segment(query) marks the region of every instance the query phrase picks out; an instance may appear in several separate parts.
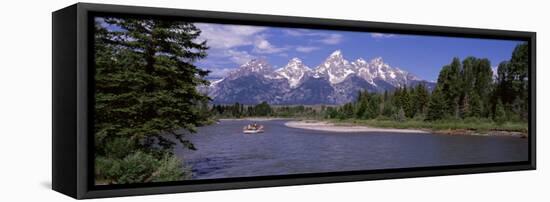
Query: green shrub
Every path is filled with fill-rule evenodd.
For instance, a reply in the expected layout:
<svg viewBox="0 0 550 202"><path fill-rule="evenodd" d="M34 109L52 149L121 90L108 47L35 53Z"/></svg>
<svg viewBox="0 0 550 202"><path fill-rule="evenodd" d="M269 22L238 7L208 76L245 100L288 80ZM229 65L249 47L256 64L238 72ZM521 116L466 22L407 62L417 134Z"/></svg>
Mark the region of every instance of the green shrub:
<svg viewBox="0 0 550 202"><path fill-rule="evenodd" d="M121 159L119 158L115 158L97 157L95 166L96 178L98 181L102 181L107 184L120 184L139 183L165 181L175 181L187 179L190 179L191 175L190 169L182 166L182 162L176 157L172 155L166 154L162 158L158 159L152 155L141 151L137 151Z"/></svg>
<svg viewBox="0 0 550 202"><path fill-rule="evenodd" d="M167 155L166 155L160 160L160 165L157 169L156 175L152 178L152 182L174 181L187 179L191 179L192 175L191 174L191 169L188 167L182 166L182 162L177 158L173 156Z"/></svg>
<svg viewBox="0 0 550 202"><path fill-rule="evenodd" d="M424 121L426 119L425 115L421 113L417 113L413 118L412 120L417 121Z"/></svg>
<svg viewBox="0 0 550 202"><path fill-rule="evenodd" d="M504 106L500 100L499 100L496 105L495 115L494 119L496 123L500 125L504 124L504 123L507 119L507 115Z"/></svg>
<svg viewBox="0 0 550 202"><path fill-rule="evenodd" d="M404 122L406 120L405 113L403 108L400 108L397 114L396 113L394 119L399 122Z"/></svg>
<svg viewBox="0 0 550 202"><path fill-rule="evenodd" d="M106 140L106 142L103 147L105 154L105 156L112 158L117 158L121 159L129 155L130 153L131 152L135 150L135 146L133 142L127 138L115 138L107 142Z"/></svg>

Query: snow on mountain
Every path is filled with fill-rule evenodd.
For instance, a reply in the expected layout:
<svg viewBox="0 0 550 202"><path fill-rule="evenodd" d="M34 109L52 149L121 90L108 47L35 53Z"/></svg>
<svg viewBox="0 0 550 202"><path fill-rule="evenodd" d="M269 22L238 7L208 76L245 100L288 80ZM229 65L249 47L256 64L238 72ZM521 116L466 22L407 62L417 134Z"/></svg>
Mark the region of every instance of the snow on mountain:
<svg viewBox="0 0 550 202"><path fill-rule="evenodd" d="M383 61L381 57L378 57L373 59L369 62L370 70L374 77L376 77L380 78L384 80L387 80L388 78L389 77L393 79L396 77L395 73L391 67Z"/></svg>
<svg viewBox="0 0 550 202"><path fill-rule="evenodd" d="M400 69L396 67L392 67L388 64L383 61L382 57L377 57L368 62L368 72L372 75L369 75L374 79L379 79L391 84L396 87L400 87L406 85L410 80L408 79L417 80L421 80L415 77L408 77L409 73Z"/></svg>
<svg viewBox="0 0 550 202"><path fill-rule="evenodd" d="M224 78L216 80L210 82L210 87L215 87L216 85L224 80Z"/></svg>
<svg viewBox="0 0 550 202"><path fill-rule="evenodd" d="M411 73L407 73L406 77L408 81L414 80L416 81L420 81L423 79L421 79L415 75Z"/></svg>
<svg viewBox="0 0 550 202"><path fill-rule="evenodd" d="M298 58L292 58L285 67L279 69L274 72L276 76L280 76L277 78L283 78L287 79L289 84L291 88L295 88L300 84L302 83L304 78L313 71L310 68L303 64L303 62Z"/></svg>
<svg viewBox="0 0 550 202"><path fill-rule="evenodd" d="M238 77L245 76L252 74L260 74L260 75L264 74L268 74L272 72L272 68L271 66L266 60L262 59L254 59L249 61L242 65L234 71L230 72L228 78L233 79Z"/></svg>
<svg viewBox="0 0 550 202"><path fill-rule="evenodd" d="M498 66L493 66L495 67L491 67L493 73L492 78L493 76L493 80L499 79L498 78Z"/></svg>
<svg viewBox="0 0 550 202"><path fill-rule="evenodd" d="M264 59L254 59L242 65L234 71L229 73L227 77L212 82L206 91L213 99L215 103L223 103L230 104L235 102L246 103L257 103L264 101L274 104L341 104L352 101L360 90L367 90L371 92L382 92L386 90L393 90L404 85L411 86L422 84L427 85L428 89L435 87L434 83L423 80L412 74L384 62L382 58L378 57L368 61L362 58L357 59L352 62L347 61L339 49L330 54L317 68L311 69L298 58L293 58L282 68L275 70Z"/></svg>
<svg viewBox="0 0 550 202"><path fill-rule="evenodd" d="M376 86L376 80L381 80L386 82L390 84L395 87L400 87L408 84L414 81L420 81L423 80L414 75L396 67L391 67L389 64L385 63L381 57L377 57L368 62L361 58L360 58L355 61L351 64L357 67L357 75L365 80L370 83Z"/></svg>
<svg viewBox="0 0 550 202"><path fill-rule="evenodd" d="M352 61L352 65L357 69L357 77L358 75L361 79L362 78L369 83L376 86L376 84L374 81L375 76L371 73L371 69L370 68L369 63L362 58L360 58L353 62Z"/></svg>
<svg viewBox="0 0 550 202"><path fill-rule="evenodd" d="M314 77L316 78L323 77L327 77L331 84L335 84L339 83L343 81L350 75L355 73L355 68L346 60L344 58L340 50L336 50L328 57L327 57L325 61L314 70L315 72Z"/></svg>

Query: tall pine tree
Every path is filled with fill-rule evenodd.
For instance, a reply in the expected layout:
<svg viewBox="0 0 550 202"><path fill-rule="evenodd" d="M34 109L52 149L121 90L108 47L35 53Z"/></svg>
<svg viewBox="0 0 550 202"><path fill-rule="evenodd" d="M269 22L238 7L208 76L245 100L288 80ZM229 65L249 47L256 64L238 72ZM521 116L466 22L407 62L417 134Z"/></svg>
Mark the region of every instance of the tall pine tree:
<svg viewBox="0 0 550 202"><path fill-rule="evenodd" d="M529 55L528 44L524 43L517 46L516 47L513 52L510 61L506 61L501 63L498 68L497 89L496 96L508 110L512 111L516 114L519 114L523 120L527 120L528 112L528 78L527 78L529 63Z"/></svg>
<svg viewBox="0 0 550 202"><path fill-rule="evenodd" d="M188 149L195 149L194 145L184 137L185 134L195 132L197 127L208 123L209 113L205 113L205 104L210 99L197 91L197 86L209 84L204 77L209 73L192 65L206 56L206 42L196 42L201 31L188 22L123 18L105 18L96 20L94 33L95 41L95 111L94 120L96 159L96 172L100 173L107 183L143 182L161 180L179 180L183 175L177 159L171 155L177 140ZM141 166L141 170L134 166L136 155L151 160ZM162 167L166 169L169 164L174 169L164 170L157 170Z"/></svg>
<svg viewBox="0 0 550 202"><path fill-rule="evenodd" d="M438 86L432 94L432 95L429 102L427 111L426 116L426 120L432 121L441 119L447 116L447 112L446 111L448 110L446 101L440 87Z"/></svg>

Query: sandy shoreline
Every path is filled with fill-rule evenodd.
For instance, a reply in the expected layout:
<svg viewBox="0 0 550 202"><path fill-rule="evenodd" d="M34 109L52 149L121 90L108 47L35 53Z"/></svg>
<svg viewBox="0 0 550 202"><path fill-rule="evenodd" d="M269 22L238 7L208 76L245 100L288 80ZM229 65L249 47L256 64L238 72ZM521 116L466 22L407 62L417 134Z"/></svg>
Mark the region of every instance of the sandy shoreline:
<svg viewBox="0 0 550 202"><path fill-rule="evenodd" d="M285 123L285 126L295 128L313 130L332 132L340 132L344 133L349 132L385 132L406 133L429 133L428 131L409 129L401 129L383 128L379 128L364 126L351 126L335 125L335 124L323 121L290 121Z"/></svg>
<svg viewBox="0 0 550 202"><path fill-rule="evenodd" d="M425 133L445 135L460 135L483 136L505 136L526 138L527 134L519 132L507 131L490 131L481 133L471 130L458 129L454 130L442 130L420 129L408 129L388 128L384 128L365 126L351 124L347 125L335 124L327 121L309 120L298 120L290 118L252 117L246 118L234 118L218 119L221 121L240 121L244 120L257 122L279 120L287 120L284 125L291 128L331 132L342 133L365 132L375 132L398 133Z"/></svg>

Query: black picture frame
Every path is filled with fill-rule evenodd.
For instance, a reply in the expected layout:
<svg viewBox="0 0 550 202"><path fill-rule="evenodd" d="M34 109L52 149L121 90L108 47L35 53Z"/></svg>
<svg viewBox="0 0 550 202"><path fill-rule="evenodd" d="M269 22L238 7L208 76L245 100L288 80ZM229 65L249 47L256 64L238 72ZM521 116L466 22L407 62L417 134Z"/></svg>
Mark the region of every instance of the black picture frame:
<svg viewBox="0 0 550 202"><path fill-rule="evenodd" d="M52 131L52 189L77 199L122 196L187 192L247 188L357 181L432 176L527 170L536 170L536 32L530 32L464 28L406 24L327 19L220 12L97 4L78 3L52 13L52 89L52 108L53 112ZM93 45L91 25L94 16L105 15L118 16L148 17L208 22L272 26L295 27L317 29L367 31L371 32L445 36L473 38L514 39L527 41L530 50L529 87L529 160L522 162L426 167L345 172L287 175L172 182L140 184L95 186L93 182L93 125L93 67Z"/></svg>

